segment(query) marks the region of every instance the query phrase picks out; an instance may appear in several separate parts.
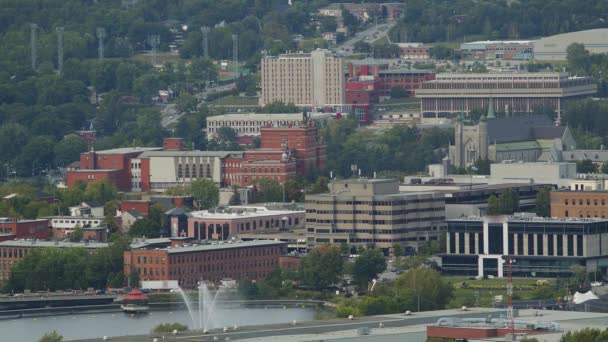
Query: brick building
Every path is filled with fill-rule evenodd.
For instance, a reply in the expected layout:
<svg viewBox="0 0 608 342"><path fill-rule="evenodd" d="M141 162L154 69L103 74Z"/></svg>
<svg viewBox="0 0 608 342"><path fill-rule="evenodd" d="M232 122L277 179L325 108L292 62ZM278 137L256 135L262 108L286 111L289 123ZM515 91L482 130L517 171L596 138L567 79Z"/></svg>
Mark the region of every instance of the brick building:
<svg viewBox="0 0 608 342"><path fill-rule="evenodd" d="M82 241L87 241L106 242L107 240L109 228L105 227L98 226L94 227L87 227L81 228L83 234ZM73 233L73 229L61 228L53 228L53 239L64 239L69 238L72 233Z"/></svg>
<svg viewBox="0 0 608 342"><path fill-rule="evenodd" d="M152 202L148 200L125 200L120 202L120 211L122 212L134 210L143 216L147 217L150 211L151 205L152 207Z"/></svg>
<svg viewBox="0 0 608 342"><path fill-rule="evenodd" d="M10 239L32 239L30 238L39 239L49 239L49 221L46 219L20 220L16 218L0 218L0 234L11 237Z"/></svg>
<svg viewBox="0 0 608 342"><path fill-rule="evenodd" d="M121 191L131 191L132 185L131 159L136 157L145 151L158 150L162 148L118 148L109 150L84 152L80 156L80 161L78 167L67 172L67 187L73 187L79 180L88 184L103 179L109 179Z"/></svg>
<svg viewBox="0 0 608 342"><path fill-rule="evenodd" d="M37 248L83 248L91 252L92 252L100 248L104 248L109 245L105 243L85 242L80 242L76 243L72 242L54 241L39 241L34 239L29 241L23 240L17 240L0 242L0 283L5 283L10 277L12 268L16 265L34 249Z"/></svg>
<svg viewBox="0 0 608 342"><path fill-rule="evenodd" d="M127 278L133 269L138 271L141 280L178 280L180 287L191 288L197 287L199 280L217 282L223 279L230 278L236 280L246 279L255 280L263 279L278 266L279 257L286 254L286 243L271 241L231 241L222 243L192 243L180 245L174 244L173 248L153 248L149 247L135 248L124 253L124 273Z"/></svg>
<svg viewBox="0 0 608 342"><path fill-rule="evenodd" d="M551 191L550 199L551 217L555 217L566 218L570 217L579 218L604 218L608 217L608 191L604 190L589 191L563 190Z"/></svg>

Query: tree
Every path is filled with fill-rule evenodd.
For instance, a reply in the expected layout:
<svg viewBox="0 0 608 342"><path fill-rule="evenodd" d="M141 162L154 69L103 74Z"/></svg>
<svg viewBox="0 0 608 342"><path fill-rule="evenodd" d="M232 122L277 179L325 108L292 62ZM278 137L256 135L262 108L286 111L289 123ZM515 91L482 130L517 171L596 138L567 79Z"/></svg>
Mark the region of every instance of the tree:
<svg viewBox="0 0 608 342"><path fill-rule="evenodd" d="M397 279L396 284L398 288L409 289L408 295L412 297L414 303L416 303L415 307L417 311L423 311L444 309L452 297L453 289L450 284L444 282L440 274L436 270L425 268L415 268L402 275Z"/></svg>
<svg viewBox="0 0 608 342"><path fill-rule="evenodd" d="M354 263L352 271L353 280L360 288L364 288L372 279L376 278L378 274L383 272L387 266L386 260L381 252L375 249L366 249L363 253L358 256Z"/></svg>
<svg viewBox="0 0 608 342"><path fill-rule="evenodd" d="M475 163L476 173L482 175L490 175L491 163L489 159L488 158L484 159L479 158Z"/></svg>
<svg viewBox="0 0 608 342"><path fill-rule="evenodd" d="M404 87L396 86L394 87L392 87L390 91L390 97L393 98L407 98L409 95L409 93L402 88Z"/></svg>
<svg viewBox="0 0 608 342"><path fill-rule="evenodd" d="M136 268L132 266L129 274L128 281L128 286L133 288L135 287L139 287L140 283L140 277L139 270Z"/></svg>
<svg viewBox="0 0 608 342"><path fill-rule="evenodd" d="M92 182L88 185L85 191L84 195L86 199L96 201L100 203L105 203L111 200L118 198L118 193L115 185L111 183L110 179L103 179Z"/></svg>
<svg viewBox="0 0 608 342"><path fill-rule="evenodd" d="M359 53L370 53L372 52L372 48L370 44L362 40L355 42L355 44L353 46L353 51Z"/></svg>
<svg viewBox="0 0 608 342"><path fill-rule="evenodd" d="M575 332L570 331L563 335L559 341L560 342L577 342L581 341L590 342L603 342L608 341L608 328L602 331L602 330L594 328L585 328Z"/></svg>
<svg viewBox="0 0 608 342"><path fill-rule="evenodd" d="M38 341L39 342L62 342L63 340L63 336L55 331L52 331L52 332L44 334Z"/></svg>
<svg viewBox="0 0 608 342"><path fill-rule="evenodd" d="M199 210L211 208L215 206L219 203L219 189L212 179L205 178L201 178L194 180L191 184L192 194Z"/></svg>
<svg viewBox="0 0 608 342"><path fill-rule="evenodd" d="M233 206L240 205L241 205L241 200L239 191L237 186L235 185L234 184L232 188L233 192L229 201L229 205Z"/></svg>
<svg viewBox="0 0 608 342"><path fill-rule="evenodd" d="M131 237L138 237L155 238L159 237L162 227L159 223L148 218L143 218L138 220L129 228L128 235Z"/></svg>
<svg viewBox="0 0 608 342"><path fill-rule="evenodd" d="M498 197L494 194L493 194L489 197L488 201L488 205L487 214L490 215L500 215L501 213Z"/></svg>
<svg viewBox="0 0 608 342"><path fill-rule="evenodd" d="M338 282L343 271L343 262L338 246L323 245L315 248L306 256L302 260L301 272L304 285L317 289L325 288Z"/></svg>
<svg viewBox="0 0 608 342"><path fill-rule="evenodd" d="M185 92L182 92L176 100L176 105L178 110L182 112L187 112L187 113L195 111L198 103L198 101L195 96Z"/></svg>
<svg viewBox="0 0 608 342"><path fill-rule="evenodd" d="M276 202L282 202L282 195L283 191L281 183L273 179L267 178L262 178L256 182L254 186L254 190L251 195L251 202L255 203Z"/></svg>
<svg viewBox="0 0 608 342"><path fill-rule="evenodd" d="M396 258L403 256L403 248L400 243L396 242L394 242L392 247L393 251L393 256Z"/></svg>
<svg viewBox="0 0 608 342"><path fill-rule="evenodd" d="M55 162L56 165L66 165L70 163L79 159L80 153L87 151L87 145L85 141L79 136L74 134L70 134L65 137L59 142L54 146Z"/></svg>
<svg viewBox="0 0 608 342"><path fill-rule="evenodd" d="M82 229L78 224L73 230L69 237L69 240L72 242L80 242L83 238L83 231Z"/></svg>
<svg viewBox="0 0 608 342"><path fill-rule="evenodd" d="M608 174L608 161L607 161L603 163L601 167L601 172L604 174Z"/></svg>
<svg viewBox="0 0 608 342"><path fill-rule="evenodd" d="M585 75L589 75L591 64L590 56L589 51L586 50L584 44L580 43L574 43L570 45L566 48L568 66L571 72L580 76Z"/></svg>
<svg viewBox="0 0 608 342"><path fill-rule="evenodd" d="M238 136L237 131L230 127L220 127L217 132L215 138L209 142L209 150L230 151L239 150L240 148L238 142Z"/></svg>
<svg viewBox="0 0 608 342"><path fill-rule="evenodd" d="M575 162L577 163L577 172L580 173L593 173L597 172L598 167L592 160L588 159L583 160Z"/></svg>
<svg viewBox="0 0 608 342"><path fill-rule="evenodd" d="M499 207L500 209L500 213L504 215L509 215L515 213L519 208L519 199L517 193L512 190L508 189L500 194L498 198Z"/></svg>
<svg viewBox="0 0 608 342"><path fill-rule="evenodd" d="M544 189L539 190L536 196L536 202L535 211L538 216L543 217L549 217L550 215L550 190L546 188L542 188Z"/></svg>

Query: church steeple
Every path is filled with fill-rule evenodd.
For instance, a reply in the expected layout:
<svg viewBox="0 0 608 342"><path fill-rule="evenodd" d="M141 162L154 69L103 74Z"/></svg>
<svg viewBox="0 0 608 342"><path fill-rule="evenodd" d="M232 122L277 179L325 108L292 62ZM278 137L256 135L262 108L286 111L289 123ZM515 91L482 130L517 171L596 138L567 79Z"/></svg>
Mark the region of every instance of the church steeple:
<svg viewBox="0 0 608 342"><path fill-rule="evenodd" d="M490 96L489 101L488 109L486 117L488 119L495 119L496 117L494 109L493 100L492 96L491 98Z"/></svg>

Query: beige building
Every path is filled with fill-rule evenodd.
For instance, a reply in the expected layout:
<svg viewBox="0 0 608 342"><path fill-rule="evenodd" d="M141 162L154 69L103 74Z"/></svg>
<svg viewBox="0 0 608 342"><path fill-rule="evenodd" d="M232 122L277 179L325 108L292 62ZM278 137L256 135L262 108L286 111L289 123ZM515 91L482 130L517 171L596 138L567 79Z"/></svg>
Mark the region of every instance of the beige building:
<svg viewBox="0 0 608 342"><path fill-rule="evenodd" d="M445 200L443 194L436 192L399 192L399 184L397 180L383 179L349 179L340 181L333 181L330 186L330 193L307 195L305 202L306 215L307 243L309 248L326 243L345 243L366 246L371 245L382 250L385 254L389 254L394 243L399 243L410 251L416 250L426 241L437 240L443 230L445 215Z"/></svg>
<svg viewBox="0 0 608 342"><path fill-rule="evenodd" d="M574 43L579 43L584 45L586 50L593 54L604 53L608 53L608 28L598 28L589 30L572 32L555 35L547 37L534 41L534 59L546 61L565 61L567 58L567 50L568 46Z"/></svg>
<svg viewBox="0 0 608 342"><path fill-rule="evenodd" d="M473 74L456 73L437 74L435 80L424 82L421 88L416 90L416 97L421 98L421 111L424 117L447 117L452 113L462 112L467 113L476 109L487 109L490 104L490 99L493 99L493 111L514 114L532 113L536 109L549 105L560 119L564 100L592 95L596 93L597 87L590 78L582 77L572 77L565 73L552 72L532 73L495 73Z"/></svg>
<svg viewBox="0 0 608 342"><path fill-rule="evenodd" d="M299 106L319 107L328 106L341 106L344 102L345 79L342 58L337 57L326 50L318 49L309 53L293 53L264 57L261 62L261 81L262 91L259 101L261 106L278 101L286 103L292 103Z"/></svg>

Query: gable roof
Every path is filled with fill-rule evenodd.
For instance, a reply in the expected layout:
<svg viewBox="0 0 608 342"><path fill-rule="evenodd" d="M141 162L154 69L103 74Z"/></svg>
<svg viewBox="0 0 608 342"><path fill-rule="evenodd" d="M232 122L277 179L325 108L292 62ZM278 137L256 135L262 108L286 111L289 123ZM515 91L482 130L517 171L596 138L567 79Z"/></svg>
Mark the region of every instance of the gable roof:
<svg viewBox="0 0 608 342"><path fill-rule="evenodd" d="M542 139L561 138L563 134L564 127L555 127L550 118L544 115L525 115L492 119L487 121L488 131L488 138L491 143L503 143L534 140L536 139L535 134L542 136ZM539 128L536 132L533 128Z"/></svg>

